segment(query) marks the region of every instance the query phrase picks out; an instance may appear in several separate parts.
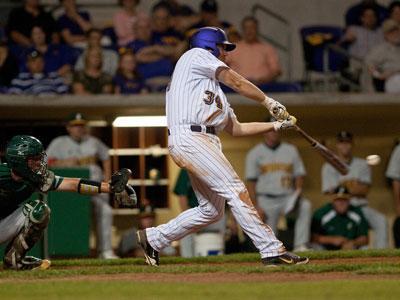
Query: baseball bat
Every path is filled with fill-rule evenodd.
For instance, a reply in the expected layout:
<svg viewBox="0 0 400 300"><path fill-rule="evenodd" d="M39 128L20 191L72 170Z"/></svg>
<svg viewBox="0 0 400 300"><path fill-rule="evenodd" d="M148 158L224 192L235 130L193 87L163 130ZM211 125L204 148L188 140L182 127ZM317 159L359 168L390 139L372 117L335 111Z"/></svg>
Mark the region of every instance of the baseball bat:
<svg viewBox="0 0 400 300"><path fill-rule="evenodd" d="M302 129L297 125L294 126L294 127L296 131L308 141L314 149L316 149L321 156L339 172L343 175L347 174L349 170L345 163L334 153L315 139L308 134Z"/></svg>

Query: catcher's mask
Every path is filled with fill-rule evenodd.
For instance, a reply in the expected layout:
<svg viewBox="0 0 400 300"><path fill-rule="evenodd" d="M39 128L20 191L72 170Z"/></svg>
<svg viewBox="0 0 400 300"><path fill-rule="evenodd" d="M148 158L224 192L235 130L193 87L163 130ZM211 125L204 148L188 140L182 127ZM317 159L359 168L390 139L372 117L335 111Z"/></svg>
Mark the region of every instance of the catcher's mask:
<svg viewBox="0 0 400 300"><path fill-rule="evenodd" d="M6 149L6 160L11 169L19 176L32 182L42 184L44 183L48 171L47 166L47 157L42 144L39 140L34 137L25 135L16 135L9 142Z"/></svg>

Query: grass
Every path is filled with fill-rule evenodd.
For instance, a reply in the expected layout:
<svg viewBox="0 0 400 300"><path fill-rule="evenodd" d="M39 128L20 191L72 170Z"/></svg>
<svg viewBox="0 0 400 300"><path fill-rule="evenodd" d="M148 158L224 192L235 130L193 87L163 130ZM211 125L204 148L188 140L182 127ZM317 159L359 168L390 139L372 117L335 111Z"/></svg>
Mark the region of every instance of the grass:
<svg viewBox="0 0 400 300"><path fill-rule="evenodd" d="M270 283L232 283L212 284L190 283L178 284L164 283L106 282L44 282L39 285L33 283L0 285L0 291L1 299L11 299L15 300L24 299L72 299L77 300L82 299L86 300L113 299L161 299L205 299L209 300L225 298L230 300L241 299L294 299L298 300L307 299L361 299L365 300L372 299L397 299L400 294L400 286L396 280L387 280L385 281L345 281Z"/></svg>
<svg viewBox="0 0 400 300"><path fill-rule="evenodd" d="M268 268L261 265L259 254L240 254L186 259L178 257L162 257L160 268L154 268L144 265L143 258L134 258L114 260L85 259L53 260L51 269L43 272L39 271L28 272L0 271L0 299L97 299L130 299L134 298L145 299L220 299L225 296L231 299L342 299L400 299L400 286L397 281L400 275L400 259L388 261L384 258L400 257L400 250L368 250L361 251L310 252L305 254L312 259L309 265ZM230 274L244 276L248 274L274 274L283 273L288 275L294 273L300 274L304 280L300 282L241 282L237 283L225 282L216 284L185 282L132 282L132 277L126 276L122 279L106 281L107 275L124 274L141 274L150 276L155 273L164 274L167 278L171 274L205 274L216 273L219 279ZM315 281L319 274L326 274L331 272L340 272L353 275L356 280L332 280ZM371 261L341 261L340 258L357 258L360 257L379 257L383 259ZM360 275L385 275L377 281L370 281L371 277L364 277ZM102 275L102 280L89 279L89 275ZM313 274L314 281L306 281L308 274ZM323 260L321 264L312 264L312 260Z"/></svg>

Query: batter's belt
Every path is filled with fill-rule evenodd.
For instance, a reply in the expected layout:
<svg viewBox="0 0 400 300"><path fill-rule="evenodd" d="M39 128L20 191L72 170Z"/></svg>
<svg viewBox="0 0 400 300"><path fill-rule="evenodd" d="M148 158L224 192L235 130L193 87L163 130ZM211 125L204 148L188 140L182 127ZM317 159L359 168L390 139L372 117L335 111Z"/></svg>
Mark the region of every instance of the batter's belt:
<svg viewBox="0 0 400 300"><path fill-rule="evenodd" d="M215 127L211 126L192 125L190 125L189 129L193 132L204 132L210 134L216 135L216 132ZM168 135L171 135L171 131L172 130L168 129Z"/></svg>

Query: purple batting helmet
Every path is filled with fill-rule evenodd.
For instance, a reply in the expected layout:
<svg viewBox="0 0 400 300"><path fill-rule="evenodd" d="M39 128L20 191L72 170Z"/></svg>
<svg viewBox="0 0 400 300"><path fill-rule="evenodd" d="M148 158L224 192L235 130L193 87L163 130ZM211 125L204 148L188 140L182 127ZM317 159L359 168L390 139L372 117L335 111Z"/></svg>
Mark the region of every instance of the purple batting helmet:
<svg viewBox="0 0 400 300"><path fill-rule="evenodd" d="M223 30L217 27L202 27L198 31L194 33L190 40L190 48L200 48L208 50L211 50L211 52L214 56L219 57L220 53L219 49L218 49L217 45L223 45L226 51L231 51L237 48L235 44L229 42L225 33Z"/></svg>

